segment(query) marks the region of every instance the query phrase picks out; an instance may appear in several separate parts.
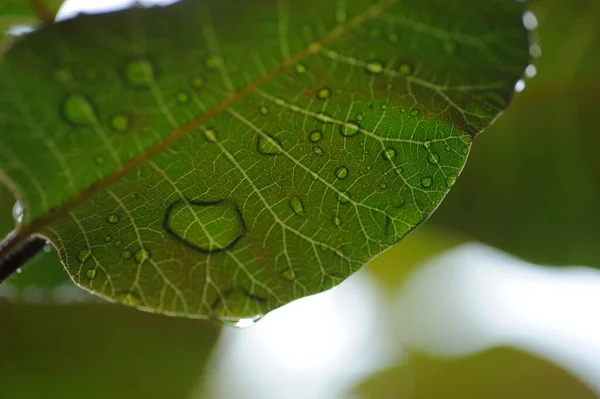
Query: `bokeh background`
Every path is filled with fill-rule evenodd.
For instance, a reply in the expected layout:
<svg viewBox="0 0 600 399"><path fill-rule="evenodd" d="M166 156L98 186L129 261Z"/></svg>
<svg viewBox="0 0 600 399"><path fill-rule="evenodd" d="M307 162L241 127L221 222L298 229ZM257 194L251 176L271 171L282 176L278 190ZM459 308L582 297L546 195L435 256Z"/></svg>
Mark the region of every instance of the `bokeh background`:
<svg viewBox="0 0 600 399"><path fill-rule="evenodd" d="M524 87L505 114L476 140L465 171L438 211L421 228L336 288L322 294L296 301L271 313L247 329L224 328L214 322L174 319L104 303L71 284L52 250L44 253L0 287L0 397L9 399L36 398L190 398L328 398L600 398L600 124L600 2L596 0L530 0L539 45L530 49L536 56ZM121 0L68 0L58 16L65 19L77 12L113 8L129 2ZM0 186L0 235L13 229L13 196Z"/></svg>

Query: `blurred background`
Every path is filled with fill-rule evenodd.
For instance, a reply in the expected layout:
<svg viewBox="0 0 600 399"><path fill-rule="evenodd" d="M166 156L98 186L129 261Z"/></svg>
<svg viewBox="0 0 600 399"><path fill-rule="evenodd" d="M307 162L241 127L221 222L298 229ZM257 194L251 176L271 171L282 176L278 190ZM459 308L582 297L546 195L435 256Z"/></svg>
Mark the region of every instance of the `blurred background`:
<svg viewBox="0 0 600 399"><path fill-rule="evenodd" d="M224 328L214 322L177 319L139 312L93 298L70 283L55 254L50 248L0 288L0 397L9 399L34 398L261 398L462 398L600 398L600 64L600 0L530 0L530 8L537 18L530 19L539 42L529 49L536 58L533 67L528 68L525 86L502 117L476 140L463 175L433 217L394 248L386 252L336 288L273 311L249 329ZM79 11L103 10L131 3L123 0L67 0L58 17L67 18ZM13 230L13 196L0 186L0 235Z"/></svg>

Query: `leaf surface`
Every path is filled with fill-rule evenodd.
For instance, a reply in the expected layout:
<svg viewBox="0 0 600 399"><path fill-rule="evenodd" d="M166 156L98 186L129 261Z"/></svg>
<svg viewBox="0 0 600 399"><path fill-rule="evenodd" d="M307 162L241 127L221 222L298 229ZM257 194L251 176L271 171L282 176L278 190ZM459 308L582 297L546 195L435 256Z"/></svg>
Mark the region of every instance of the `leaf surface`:
<svg viewBox="0 0 600 399"><path fill-rule="evenodd" d="M74 281L104 297L149 310L192 317L240 318L261 314L300 297L331 288L418 226L439 205L465 164L472 138L504 110L528 61L528 35L521 22L523 4L511 1L449 3L444 1L326 1L318 0L187 1L163 8L134 9L112 14L85 16L46 27L13 46L0 68L0 158L4 175L25 206L25 218L17 239L36 232L52 239Z"/></svg>

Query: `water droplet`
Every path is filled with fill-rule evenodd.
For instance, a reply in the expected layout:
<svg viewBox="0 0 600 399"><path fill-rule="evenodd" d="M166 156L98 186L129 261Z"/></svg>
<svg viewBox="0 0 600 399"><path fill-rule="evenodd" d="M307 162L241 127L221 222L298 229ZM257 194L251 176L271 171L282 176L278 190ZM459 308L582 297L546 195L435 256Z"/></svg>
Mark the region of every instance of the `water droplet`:
<svg viewBox="0 0 600 399"><path fill-rule="evenodd" d="M350 137L354 136L359 132L360 128L359 124L352 122L350 122L340 126L339 130L343 137Z"/></svg>
<svg viewBox="0 0 600 399"><path fill-rule="evenodd" d="M43 248L43 251L47 253L51 252L52 250L53 249L51 244L47 241L46 242Z"/></svg>
<svg viewBox="0 0 600 399"><path fill-rule="evenodd" d="M325 252L330 248L324 243L323 242L320 246L320 250L323 252ZM341 221L340 222L341 224Z"/></svg>
<svg viewBox="0 0 600 399"><path fill-rule="evenodd" d="M356 120L360 122L361 121L365 118L364 117L362 114L357 114L356 116Z"/></svg>
<svg viewBox="0 0 600 399"><path fill-rule="evenodd" d="M258 322L264 315L258 315L251 318L231 319L227 319L223 318L219 320L223 325L240 329L244 329L252 326Z"/></svg>
<svg viewBox="0 0 600 399"><path fill-rule="evenodd" d="M538 22L536 16L530 11L526 11L523 15L522 19L524 27L528 30L531 31L537 29L538 25Z"/></svg>
<svg viewBox="0 0 600 399"><path fill-rule="evenodd" d="M203 78L199 76L192 78L191 85L192 87L197 90L202 88L204 86L204 82L205 83Z"/></svg>
<svg viewBox="0 0 600 399"><path fill-rule="evenodd" d="M189 95L187 92L183 91L176 94L176 99L179 103L184 104L189 102Z"/></svg>
<svg viewBox="0 0 600 399"><path fill-rule="evenodd" d="M135 252L134 257L134 258L137 263L141 263L150 258L150 253L147 249L143 248L140 248L139 250Z"/></svg>
<svg viewBox="0 0 600 399"><path fill-rule="evenodd" d="M328 99L331 95L331 91L329 88L325 87L323 88L321 88L317 93L317 97L322 100L324 100Z"/></svg>
<svg viewBox="0 0 600 399"><path fill-rule="evenodd" d="M282 147L280 141L276 138L270 135L264 136L262 135L258 137L257 144L257 149L260 154L265 155L276 155L281 153Z"/></svg>
<svg viewBox="0 0 600 399"><path fill-rule="evenodd" d="M132 258L132 254L130 250L124 250L122 253L122 259L126 260L130 260Z"/></svg>
<svg viewBox="0 0 600 399"><path fill-rule="evenodd" d="M95 114L91 103L84 95L78 94L71 94L65 98L62 104L62 109L63 115L68 122L77 126L85 126L91 124Z"/></svg>
<svg viewBox="0 0 600 399"><path fill-rule="evenodd" d="M286 270L282 272L282 277L287 280L290 281L294 281L296 278L296 276L293 270Z"/></svg>
<svg viewBox="0 0 600 399"><path fill-rule="evenodd" d="M114 214L110 214L107 218L108 222L112 224L115 224L119 222L120 221L120 217L118 215Z"/></svg>
<svg viewBox="0 0 600 399"><path fill-rule="evenodd" d="M321 156L325 153L324 152L322 148L318 146L314 146L312 150L315 155Z"/></svg>
<svg viewBox="0 0 600 399"><path fill-rule="evenodd" d="M342 222L341 218L337 216L334 216L332 220L335 226L341 226Z"/></svg>
<svg viewBox="0 0 600 399"><path fill-rule="evenodd" d="M259 108L259 113L262 115L268 115L269 113L269 109L265 106L264 105Z"/></svg>
<svg viewBox="0 0 600 399"><path fill-rule="evenodd" d="M118 247L122 245L122 240L119 240L115 241L114 245L116 246L114 247Z"/></svg>
<svg viewBox="0 0 600 399"><path fill-rule="evenodd" d="M110 236L105 236L104 241L107 242L107 243L112 241L112 237Z"/></svg>
<svg viewBox="0 0 600 399"><path fill-rule="evenodd" d="M146 59L141 58L139 59L133 60L126 65L125 72L125 78L127 82L131 85L136 88L146 88L150 86L155 79L155 71L154 67L150 61Z"/></svg>
<svg viewBox="0 0 600 399"><path fill-rule="evenodd" d="M382 152L382 156L384 160L390 160L394 159L397 155L397 150L393 147L388 147Z"/></svg>
<svg viewBox="0 0 600 399"><path fill-rule="evenodd" d="M388 186L386 183L383 183L380 185L380 189L385 190L389 187Z"/></svg>
<svg viewBox="0 0 600 399"><path fill-rule="evenodd" d="M523 79L519 79L516 83L514 87L514 91L518 93L522 92L525 89L526 85L525 81Z"/></svg>
<svg viewBox="0 0 600 399"><path fill-rule="evenodd" d="M118 132L122 132L128 129L130 124L130 118L125 114L121 113L117 113L110 118L109 122L112 129Z"/></svg>
<svg viewBox="0 0 600 399"><path fill-rule="evenodd" d="M314 143L320 141L322 138L322 132L317 130L311 133L309 137L309 140Z"/></svg>
<svg viewBox="0 0 600 399"><path fill-rule="evenodd" d="M119 295L118 300L123 304L129 306L138 306L141 302L139 297L130 292L126 292L128 293L123 293Z"/></svg>
<svg viewBox="0 0 600 399"><path fill-rule="evenodd" d="M383 65L377 62L370 62L372 63L368 63L366 67L368 71L372 73L377 74L381 73L383 70Z"/></svg>
<svg viewBox="0 0 600 399"><path fill-rule="evenodd" d="M530 54L533 58L537 58L541 56L542 54L542 50L538 43L532 43L529 48L529 52Z"/></svg>
<svg viewBox="0 0 600 399"><path fill-rule="evenodd" d="M388 106L387 104L381 104L380 107L381 110L387 110Z"/></svg>
<svg viewBox="0 0 600 399"><path fill-rule="evenodd" d="M451 152L451 147L448 145L445 146L445 151L449 152L450 150Z"/></svg>
<svg viewBox="0 0 600 399"><path fill-rule="evenodd" d="M236 203L227 199L216 201L197 201L179 200L170 205L166 212L163 223L163 227L167 232L187 246L203 253L216 253L233 247L246 233L246 226L241 212Z"/></svg>
<svg viewBox="0 0 600 399"><path fill-rule="evenodd" d="M304 216L305 214L305 209L303 204L300 198L296 196L290 199L289 204L290 207L295 214L299 216Z"/></svg>
<svg viewBox="0 0 600 399"><path fill-rule="evenodd" d="M429 153L427 158L429 163L434 164L438 164L440 159L439 154L435 153L436 152L433 152Z"/></svg>
<svg viewBox="0 0 600 399"><path fill-rule="evenodd" d="M295 69L296 73L301 74L303 74L307 72L307 68L302 64L297 64L295 67Z"/></svg>
<svg viewBox="0 0 600 399"><path fill-rule="evenodd" d="M339 195L338 200L340 204L347 204L350 202L351 196L349 192L344 192L340 194Z"/></svg>
<svg viewBox="0 0 600 399"><path fill-rule="evenodd" d="M446 179L446 183L448 187L452 187L455 183L456 182L456 178L454 177L449 177Z"/></svg>
<svg viewBox="0 0 600 399"><path fill-rule="evenodd" d="M427 188L431 187L432 183L433 183L433 179L430 177L425 177L421 179L421 183L422 187Z"/></svg>
<svg viewBox="0 0 600 399"><path fill-rule="evenodd" d="M349 173L349 169L347 167L343 166L336 169L335 170L335 176L339 179L346 179Z"/></svg>
<svg viewBox="0 0 600 399"><path fill-rule="evenodd" d="M104 157L101 156L97 156L95 159L95 163L98 165L100 165L104 164L105 160Z"/></svg>
<svg viewBox="0 0 600 399"><path fill-rule="evenodd" d="M21 224L23 222L24 216L24 209L20 201L16 201L12 209L12 215L13 219L17 224Z"/></svg>
<svg viewBox="0 0 600 399"><path fill-rule="evenodd" d="M22 269L21 268L17 268L16 272L19 274L22 273Z"/></svg>
<svg viewBox="0 0 600 399"><path fill-rule="evenodd" d="M95 269L91 269L86 272L86 276L89 280L93 280L95 278L96 274L96 270Z"/></svg>
<svg viewBox="0 0 600 399"><path fill-rule="evenodd" d="M413 110L409 113L410 117L414 117L418 116L420 112L418 111L420 110Z"/></svg>
<svg viewBox="0 0 600 399"><path fill-rule="evenodd" d="M87 260L91 258L91 254L92 254L90 250L86 248L79 250L78 257L79 261L82 263L86 262Z"/></svg>
<svg viewBox="0 0 600 399"><path fill-rule="evenodd" d="M217 142L217 135L215 130L211 129L204 129L203 134L204 132L205 139L210 142L213 143Z"/></svg>
<svg viewBox="0 0 600 399"><path fill-rule="evenodd" d="M206 68L210 70L215 70L220 68L221 64L221 60L216 56L211 56L207 58L205 62Z"/></svg>
<svg viewBox="0 0 600 399"><path fill-rule="evenodd" d="M410 65L406 64L402 64L399 68L399 72L403 75L411 75L412 73L412 69Z"/></svg>

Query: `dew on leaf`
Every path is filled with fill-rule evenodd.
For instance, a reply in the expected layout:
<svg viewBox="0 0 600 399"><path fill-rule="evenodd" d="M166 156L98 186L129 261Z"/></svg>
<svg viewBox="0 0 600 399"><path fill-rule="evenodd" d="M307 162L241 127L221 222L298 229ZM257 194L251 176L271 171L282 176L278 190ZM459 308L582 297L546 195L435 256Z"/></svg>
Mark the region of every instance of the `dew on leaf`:
<svg viewBox="0 0 600 399"><path fill-rule="evenodd" d="M259 113L262 115L267 115L269 114L269 110L268 107L267 107L263 105L259 109Z"/></svg>
<svg viewBox="0 0 600 399"><path fill-rule="evenodd" d="M339 130L342 136L346 137L350 137L354 136L359 132L360 128L359 124L352 122L348 122L350 123L344 123L346 124L340 126Z"/></svg>
<svg viewBox="0 0 600 399"><path fill-rule="evenodd" d="M189 95L187 92L183 91L180 92L176 94L176 99L179 103L184 104L189 102Z"/></svg>
<svg viewBox="0 0 600 399"><path fill-rule="evenodd" d="M385 190L389 187L388 186L386 183L382 183L379 187L381 188L379 189Z"/></svg>
<svg viewBox="0 0 600 399"><path fill-rule="evenodd" d="M368 71L374 74L378 74L382 72L383 71L383 67L381 63L375 62L370 62L372 63L368 63L366 67L367 71Z"/></svg>
<svg viewBox="0 0 600 399"><path fill-rule="evenodd" d="M339 179L344 179L348 176L349 172L349 170L347 167L343 166L336 169L335 170L335 176Z"/></svg>
<svg viewBox="0 0 600 399"><path fill-rule="evenodd" d="M418 111L420 110L412 110L409 115L412 117L414 117L418 116L420 112Z"/></svg>
<svg viewBox="0 0 600 399"><path fill-rule="evenodd" d="M104 157L100 156L97 156L95 159L95 163L98 165L103 165L105 161Z"/></svg>
<svg viewBox="0 0 600 399"><path fill-rule="evenodd" d="M84 248L80 250L78 254L78 260L82 263L86 262L89 258L90 259L92 253L91 252L88 248Z"/></svg>
<svg viewBox="0 0 600 399"><path fill-rule="evenodd" d="M150 258L150 253L147 249L143 248L140 248L139 250L135 252L134 257L134 258L137 263L141 263Z"/></svg>
<svg viewBox="0 0 600 399"><path fill-rule="evenodd" d="M349 192L342 192L344 193L340 193L338 197L338 200L340 204L347 204L350 202L351 196Z"/></svg>
<svg viewBox="0 0 600 399"><path fill-rule="evenodd" d="M257 150L260 154L265 155L276 155L281 153L282 147L280 141L276 138L270 135L262 136L262 135L257 138Z"/></svg>
<svg viewBox="0 0 600 399"><path fill-rule="evenodd" d="M153 65L148 59L140 58L131 61L126 65L125 70L125 78L127 82L132 86L136 88L148 88L152 84L155 79L155 70Z"/></svg>
<svg viewBox="0 0 600 399"><path fill-rule="evenodd" d="M120 221L120 217L116 214L111 214L107 217L107 221L112 224L115 224L119 222Z"/></svg>
<svg viewBox="0 0 600 399"><path fill-rule="evenodd" d="M95 278L96 274L96 270L95 269L91 269L86 272L86 276L89 280L93 280Z"/></svg>
<svg viewBox="0 0 600 399"><path fill-rule="evenodd" d="M341 218L337 216L334 216L332 220L335 226L341 226L342 222Z"/></svg>
<svg viewBox="0 0 600 399"><path fill-rule="evenodd" d="M320 156L324 154L324 152L322 148L318 146L314 146L312 150L312 152L316 155Z"/></svg>
<svg viewBox="0 0 600 399"><path fill-rule="evenodd" d="M12 209L12 216L14 221L18 224L22 223L24 218L24 209L20 201L16 201Z"/></svg>
<svg viewBox="0 0 600 399"><path fill-rule="evenodd" d="M356 120L360 122L361 121L362 121L364 117L363 114L357 114L356 116Z"/></svg>
<svg viewBox="0 0 600 399"><path fill-rule="evenodd" d="M403 75L411 75L412 73L412 69L410 65L406 64L402 64L399 68L399 72Z"/></svg>
<svg viewBox="0 0 600 399"><path fill-rule="evenodd" d="M296 276L293 270L286 270L282 272L282 277L286 280L290 281L294 281L296 278Z"/></svg>
<svg viewBox="0 0 600 399"><path fill-rule="evenodd" d="M130 124L130 119L126 114L122 113L117 113L110 118L109 123L112 129L118 132L122 132L128 129Z"/></svg>
<svg viewBox="0 0 600 399"><path fill-rule="evenodd" d="M125 305L130 306L137 306L139 305L141 301L139 297L132 293L130 292L126 292L128 293L123 293L119 295L118 300Z"/></svg>
<svg viewBox="0 0 600 399"><path fill-rule="evenodd" d="M211 129L205 129L203 132L204 136L206 140L212 143L215 143L217 140L217 135L215 130Z"/></svg>
<svg viewBox="0 0 600 399"><path fill-rule="evenodd" d="M132 258L132 254L130 250L124 250L122 253L122 259L126 260L130 260Z"/></svg>
<svg viewBox="0 0 600 399"><path fill-rule="evenodd" d="M446 180L446 184L448 187L452 187L455 183L456 182L456 178L454 177L448 177Z"/></svg>
<svg viewBox="0 0 600 399"><path fill-rule="evenodd" d="M210 70L215 70L220 68L221 64L221 62L219 58L215 56L211 56L207 58L205 62L206 68Z"/></svg>
<svg viewBox="0 0 600 399"><path fill-rule="evenodd" d="M105 236L104 241L107 242L107 243L112 241L112 237L110 236Z"/></svg>
<svg viewBox="0 0 600 399"><path fill-rule="evenodd" d="M425 177L421 179L421 183L422 187L427 188L431 187L433 181L432 177Z"/></svg>
<svg viewBox="0 0 600 399"><path fill-rule="evenodd" d="M290 199L289 204L290 207L295 214L299 216L304 216L305 214L305 210L304 205L302 201L299 197L295 196Z"/></svg>
<svg viewBox="0 0 600 399"><path fill-rule="evenodd" d="M118 247L122 245L122 241L121 240L117 240L118 241L115 241L114 245L116 246L114 247Z"/></svg>
<svg viewBox="0 0 600 399"><path fill-rule="evenodd" d="M301 74L303 74L307 72L307 71L306 67L302 64L297 64L295 67L295 69L296 73Z"/></svg>
<svg viewBox="0 0 600 399"><path fill-rule="evenodd" d="M322 138L322 132L317 130L314 130L309 136L309 140L314 143L320 141Z"/></svg>
<svg viewBox="0 0 600 399"><path fill-rule="evenodd" d="M393 147L388 147L382 152L382 156L384 160L390 160L394 159L397 155L397 150Z"/></svg>
<svg viewBox="0 0 600 399"><path fill-rule="evenodd" d="M246 227L242 214L236 203L227 199L216 201L199 201L179 200L170 205L167 210L163 222L163 227L172 237L193 249L203 253L216 253L231 248L245 235Z"/></svg>
<svg viewBox="0 0 600 399"><path fill-rule="evenodd" d="M192 78L191 85L192 87L197 90L202 88L204 86L204 82L205 83L203 78L199 76Z"/></svg>
<svg viewBox="0 0 600 399"><path fill-rule="evenodd" d="M324 100L328 99L331 95L331 91L329 88L325 87L320 89L319 90L317 93L317 98Z"/></svg>
<svg viewBox="0 0 600 399"><path fill-rule="evenodd" d="M427 158L429 163L434 164L438 164L440 159L439 154L435 153L436 152L433 152L429 153Z"/></svg>
<svg viewBox="0 0 600 399"><path fill-rule="evenodd" d="M90 125L95 116L93 107L90 101L83 94L69 94L62 103L62 114L69 123L76 126L83 126Z"/></svg>

